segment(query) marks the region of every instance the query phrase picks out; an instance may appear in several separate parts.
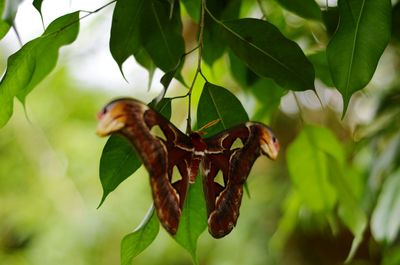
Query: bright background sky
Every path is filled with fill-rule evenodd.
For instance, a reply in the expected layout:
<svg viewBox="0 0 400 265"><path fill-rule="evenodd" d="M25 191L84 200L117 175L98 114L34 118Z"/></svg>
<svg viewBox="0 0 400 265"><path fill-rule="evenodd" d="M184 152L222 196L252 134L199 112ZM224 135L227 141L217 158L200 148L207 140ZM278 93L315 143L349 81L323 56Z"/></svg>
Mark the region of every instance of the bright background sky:
<svg viewBox="0 0 400 265"><path fill-rule="evenodd" d="M82 87L90 87L103 89L117 96L122 96L127 95L134 96L138 94L150 99L157 95L162 87L158 81L161 77L162 73L157 71L154 77L151 91L147 94L148 72L134 61L132 56L125 63L123 67L125 75L128 81L125 81L119 70L117 63L114 61L109 50L109 38L112 16L112 11L115 4L113 4L100 11L89 16L81 21L78 39L72 44L61 48L61 57L57 65L67 63L73 76L77 81L82 83ZM42 11L44 22L46 27L55 19L65 14L79 10L93 11L111 1L97 0L75 1L69 0L45 1L42 3ZM19 8L16 19L16 25L23 44L39 36L43 33L43 27L39 13L32 7L32 1L24 1ZM11 29L6 36L0 43L0 49L4 50L4 55L9 55L17 51L20 47L15 32ZM81 17L85 15L85 12L81 12Z"/></svg>

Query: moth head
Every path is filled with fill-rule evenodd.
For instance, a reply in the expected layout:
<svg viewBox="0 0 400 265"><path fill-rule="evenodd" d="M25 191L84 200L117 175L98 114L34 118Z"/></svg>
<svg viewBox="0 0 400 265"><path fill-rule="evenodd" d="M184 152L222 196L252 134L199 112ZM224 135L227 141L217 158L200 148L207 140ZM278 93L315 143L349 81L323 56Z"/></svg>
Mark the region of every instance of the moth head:
<svg viewBox="0 0 400 265"><path fill-rule="evenodd" d="M128 120L128 116L129 114L127 110L129 105L130 101L129 99L119 99L111 102L104 107L97 115L99 122L97 127L96 132L99 136L106 136L112 133L119 131L124 128Z"/></svg>
<svg viewBox="0 0 400 265"><path fill-rule="evenodd" d="M268 127L262 126L260 141L261 153L264 155L268 156L271 160L276 160L277 157L280 149L279 141L278 140L273 133Z"/></svg>

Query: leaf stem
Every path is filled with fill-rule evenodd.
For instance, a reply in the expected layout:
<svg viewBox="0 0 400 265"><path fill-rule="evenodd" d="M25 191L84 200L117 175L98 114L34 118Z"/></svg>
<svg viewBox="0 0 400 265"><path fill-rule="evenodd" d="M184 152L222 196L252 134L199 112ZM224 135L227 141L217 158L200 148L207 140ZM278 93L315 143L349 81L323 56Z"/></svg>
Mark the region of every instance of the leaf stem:
<svg viewBox="0 0 400 265"><path fill-rule="evenodd" d="M193 89L199 73L203 77L206 82L207 80L201 71L201 64L203 48L203 41L204 23L206 4L206 0L202 0L201 3L201 13L199 31L198 43L198 47L197 47L191 51L193 51L198 48L197 68L191 84L188 92L186 96L188 96L188 111L187 126L186 131L189 135L192 131L191 124L191 97Z"/></svg>
<svg viewBox="0 0 400 265"><path fill-rule="evenodd" d="M305 120L303 116L303 112L302 109L301 104L296 94L296 92L292 91L291 91L295 100L297 107L299 111L299 115L300 121L303 127L305 123Z"/></svg>
<svg viewBox="0 0 400 265"><path fill-rule="evenodd" d="M85 13L89 13L87 14L80 19L82 19L90 15L98 12L112 4L116 2L117 2L117 0L113 0L109 2L93 11L81 10L80 11Z"/></svg>
<svg viewBox="0 0 400 265"><path fill-rule="evenodd" d="M105 8L114 3L118 1L117 0L113 0L109 2L93 11L79 10L74 12L82 12L87 13L87 14L73 21L56 31L48 33L48 34L40 36L42 37L46 37L55 34L57 34L62 31L78 22L79 22L89 16L100 11Z"/></svg>

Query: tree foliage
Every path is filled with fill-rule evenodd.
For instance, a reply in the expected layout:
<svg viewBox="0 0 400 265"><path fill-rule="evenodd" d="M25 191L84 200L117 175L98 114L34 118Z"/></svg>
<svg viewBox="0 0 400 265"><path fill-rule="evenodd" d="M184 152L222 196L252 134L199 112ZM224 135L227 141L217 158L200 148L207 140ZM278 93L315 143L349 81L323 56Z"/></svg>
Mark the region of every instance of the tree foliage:
<svg viewBox="0 0 400 265"><path fill-rule="evenodd" d="M151 79L155 70L159 69L165 73L160 81L165 90L150 104L168 118L172 116L171 103L178 98L187 98L197 109L194 118L197 128L219 118L221 123L208 129L210 135L236 124L251 119L275 122L281 114L279 107L280 101L291 96L298 111L298 123L290 123L281 131L284 145L281 160L291 184L272 245L283 246L286 240L297 231L302 214L307 211L309 218L306 222L315 223L335 231L349 231L352 235L352 245L346 250L348 262L357 257L357 250L365 241L378 242L382 253L389 253L398 248L400 199L398 191L399 183L400 136L399 131L399 80L397 75L392 83L385 88L372 89L371 95L379 102L371 124L357 128L351 137L344 138L347 129L314 119L301 97L310 93L319 99L317 115L330 114L339 124L344 121L337 117L350 117L357 105L348 104L359 97L359 90L368 91L384 50L392 49L398 64L399 50L399 4L386 0L338 0L337 6L328 6L320 1L309 0L305 1L267 0L254 1L168 0L116 0L105 5L94 12L77 11L60 17L49 24L42 35L26 43L15 53L9 56L6 70L0 81L0 127L4 126L11 118L15 98L25 104L25 98L55 67L60 49L74 42L78 36L80 19L109 7L113 9L109 46L111 54L123 75L123 65L130 56L148 71ZM105 145L100 161L100 179L103 189L102 204L108 195L139 168L141 163L135 152L127 142L118 136L111 136ZM207 225L200 181L190 188L178 233L174 239L189 252L197 264L197 240ZM156 216L151 210L138 229L123 239L121 250L122 264L130 264L133 258L149 246L159 232ZM13 25L20 1L0 0L0 38L4 37ZM335 91L340 93L343 104L339 110L331 110L320 91ZM173 78L181 82L181 96L170 98L165 96ZM191 23L195 23L196 41L188 40L183 28ZM218 66L231 81L226 83L213 77ZM383 264L394 264L399 255L391 254L380 260ZM41 12L42 1L35 0L32 7ZM188 127L193 125L188 111ZM368 163L360 163L359 157L364 157ZM248 101L253 102L252 110L248 109ZM284 138L290 130L292 138ZM193 54L196 60L187 60Z"/></svg>

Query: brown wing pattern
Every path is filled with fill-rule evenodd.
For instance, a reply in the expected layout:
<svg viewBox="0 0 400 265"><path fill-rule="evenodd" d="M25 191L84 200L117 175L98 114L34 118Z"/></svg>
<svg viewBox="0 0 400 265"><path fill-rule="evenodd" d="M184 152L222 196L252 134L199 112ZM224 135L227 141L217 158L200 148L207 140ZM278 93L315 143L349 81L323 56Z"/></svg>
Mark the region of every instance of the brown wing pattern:
<svg viewBox="0 0 400 265"><path fill-rule="evenodd" d="M126 137L132 143L140 157L150 176L150 181L155 208L160 221L166 230L171 234L175 234L178 227L184 200L186 195L188 183L187 171L185 166L186 160L190 159L191 154L190 150L191 146L190 138L182 133L166 119L161 115L141 102L133 99L121 99L109 103L104 109L100 115L100 122L97 131L99 135L107 135L113 133L119 133ZM154 136L151 132L152 126L158 125L166 137L166 141ZM171 184L173 169L174 165L178 167L179 171L182 175L182 179L177 183Z"/></svg>
<svg viewBox="0 0 400 265"><path fill-rule="evenodd" d="M188 136L179 131L174 125L157 112L141 102L133 99L120 99L107 104L99 115L99 124L96 132L102 137L114 133L120 133L130 141L139 155L150 176L150 181L155 208L160 221L166 230L172 235L176 234L189 185L194 180L201 162L203 169L203 185L207 208L209 232L214 237L219 238L224 236L230 232L236 224L243 193L243 186L256 159L262 154L272 159L276 159L279 149L279 144L268 127L260 123L248 122L224 131L208 139L201 138L201 134L195 132ZM164 140L152 134L151 129L158 125L165 136ZM176 166L182 178L174 183L172 176ZM220 170L224 180L224 186L216 183L215 178ZM232 145L238 138L243 142L243 147L232 149Z"/></svg>
<svg viewBox="0 0 400 265"><path fill-rule="evenodd" d="M209 231L211 235L217 238L223 237L231 231L236 224L238 218L243 192L243 186L255 161L263 152L262 147L264 142L268 140L273 150L266 153L270 158L275 159L279 146L270 129L263 124L248 122L225 131L211 138L206 140L209 147L209 151L204 161L204 172L208 173L204 178L204 192L206 197L208 213L208 221ZM223 187L213 181L219 169L222 171L225 186ZM239 138L243 144L242 148L231 149L232 143ZM216 150L224 150L217 154Z"/></svg>

